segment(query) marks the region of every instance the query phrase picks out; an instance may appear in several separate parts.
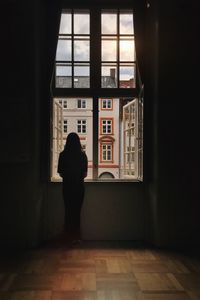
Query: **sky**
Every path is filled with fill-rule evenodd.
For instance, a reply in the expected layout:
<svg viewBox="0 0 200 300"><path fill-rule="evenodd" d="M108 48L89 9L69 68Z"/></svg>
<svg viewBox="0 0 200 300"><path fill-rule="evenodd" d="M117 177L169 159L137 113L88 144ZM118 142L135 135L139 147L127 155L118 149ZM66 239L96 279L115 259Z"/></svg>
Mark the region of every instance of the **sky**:
<svg viewBox="0 0 200 300"><path fill-rule="evenodd" d="M90 41L86 39L82 40L74 40L74 61L89 61L90 57ZM117 13L102 13L102 34L117 34ZM102 40L102 61L116 61L117 57L117 40ZM123 39L120 43L120 61L135 61L135 47L134 40L128 40ZM59 40L57 47L56 60L70 61L72 58L71 47L72 43L69 36L67 40ZM74 34L89 34L89 14L74 14ZM120 14L120 34L134 34L133 23L133 15L127 13L125 14ZM59 32L61 34L71 34L72 30L71 26L72 16L70 13L65 13L61 15L60 29ZM120 68L121 79L127 79L133 76L133 68L128 67ZM66 75L70 75L71 72L69 67L65 67L63 70L60 66L59 71L60 76L65 73ZM88 68L81 68L79 72L77 66L76 69L81 75L88 73Z"/></svg>

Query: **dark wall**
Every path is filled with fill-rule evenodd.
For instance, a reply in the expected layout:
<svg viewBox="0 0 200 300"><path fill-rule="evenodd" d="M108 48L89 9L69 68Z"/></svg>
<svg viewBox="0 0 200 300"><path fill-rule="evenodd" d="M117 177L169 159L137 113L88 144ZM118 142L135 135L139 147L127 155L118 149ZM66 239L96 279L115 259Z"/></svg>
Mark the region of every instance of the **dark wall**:
<svg viewBox="0 0 200 300"><path fill-rule="evenodd" d="M150 50L147 54L148 59L147 68L148 79L147 83L146 100L151 117L150 128L146 125L147 132L153 137L152 141L147 137L151 149L150 155L146 154L148 167L147 173L149 177L147 181L147 187L148 221L153 224L149 233L150 240L158 245L187 246L199 244L200 239L198 233L200 228L199 215L199 197L198 178L199 148L197 144L198 112L197 108L198 94L198 85L195 70L198 59L196 41L198 34L198 18L194 3L189 4L184 1L174 1L173 4L168 2L165 4L153 1L147 13L147 45ZM148 163L154 156L153 164ZM154 69L150 66L154 64Z"/></svg>

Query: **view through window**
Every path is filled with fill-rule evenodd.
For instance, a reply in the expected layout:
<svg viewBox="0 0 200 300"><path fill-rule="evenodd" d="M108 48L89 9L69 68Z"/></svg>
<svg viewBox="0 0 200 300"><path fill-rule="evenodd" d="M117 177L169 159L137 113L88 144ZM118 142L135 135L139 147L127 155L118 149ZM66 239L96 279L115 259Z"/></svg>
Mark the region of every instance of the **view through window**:
<svg viewBox="0 0 200 300"><path fill-rule="evenodd" d="M58 155L63 149L67 136L71 132L78 133L82 146L88 157L88 175L86 179L97 180L143 180L143 97L141 90L137 88L135 42L133 10L107 10L103 9L93 16L92 12L88 10L62 10L55 63L55 79L53 89L52 114L52 158L51 179L55 181L61 179L57 171ZM97 16L101 29L93 34L90 29L92 22ZM95 58L91 54L96 46L91 41L99 40L101 46ZM100 70L95 78L90 78L91 70L99 66Z"/></svg>

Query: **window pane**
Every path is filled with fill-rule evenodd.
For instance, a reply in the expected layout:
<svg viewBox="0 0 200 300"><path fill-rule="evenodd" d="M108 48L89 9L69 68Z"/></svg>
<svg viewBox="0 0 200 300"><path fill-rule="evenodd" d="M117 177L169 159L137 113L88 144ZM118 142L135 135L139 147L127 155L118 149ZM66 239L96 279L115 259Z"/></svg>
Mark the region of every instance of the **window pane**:
<svg viewBox="0 0 200 300"><path fill-rule="evenodd" d="M134 145L136 137L131 129L132 123L136 122L135 121L135 112L131 108L131 103L135 100L132 98L127 98L110 98L111 101L112 99L112 110L107 110L103 109L102 103L105 99L107 102L109 98L103 98L99 98L99 123L98 150L99 154L98 173L98 178L111 179L124 179L127 172L130 172L131 177L135 171L134 150ZM123 107L128 106L126 109L127 114L123 113Z"/></svg>
<svg viewBox="0 0 200 300"><path fill-rule="evenodd" d="M79 65L74 67L74 87L77 88L88 88L90 87L90 83L89 78L90 80L89 73L89 66L83 66Z"/></svg>
<svg viewBox="0 0 200 300"><path fill-rule="evenodd" d="M93 123L93 102L92 98L81 98L81 100L84 100L86 104L87 110L83 111L77 108L77 104L78 98L54 98L54 108L53 115L54 120L53 139L52 144L53 142L52 171L52 175L53 179L60 179L59 175L57 172L58 157L59 153L63 150L66 140L67 136L70 132L75 132L79 134L80 139L82 146L85 150L88 158L88 174L87 179L92 179L93 169L93 131L92 127ZM66 109L62 110L62 107L59 103L60 100L66 100L68 105ZM59 121L63 120L62 123Z"/></svg>
<svg viewBox="0 0 200 300"><path fill-rule="evenodd" d="M102 61L116 61L117 57L117 42L114 40L102 40Z"/></svg>
<svg viewBox="0 0 200 300"><path fill-rule="evenodd" d="M76 41L78 40L74 41L74 60L77 61L89 61L89 41Z"/></svg>
<svg viewBox="0 0 200 300"><path fill-rule="evenodd" d="M101 86L103 88L116 88L117 86L117 70L116 65L108 65L104 64L102 65Z"/></svg>
<svg viewBox="0 0 200 300"><path fill-rule="evenodd" d="M133 40L120 40L120 61L134 61L135 59L135 44Z"/></svg>
<svg viewBox="0 0 200 300"><path fill-rule="evenodd" d="M72 86L72 68L71 66L58 64L56 66L56 87L59 88L71 88Z"/></svg>
<svg viewBox="0 0 200 300"><path fill-rule="evenodd" d="M89 26L89 14L74 14L74 34L89 34L90 29Z"/></svg>
<svg viewBox="0 0 200 300"><path fill-rule="evenodd" d="M71 34L71 14L69 13L63 13L61 16L60 26L59 33L62 34Z"/></svg>
<svg viewBox="0 0 200 300"><path fill-rule="evenodd" d="M121 65L120 68L120 84L120 88L134 88L135 86L135 65Z"/></svg>
<svg viewBox="0 0 200 300"><path fill-rule="evenodd" d="M71 59L71 40L63 40L59 39L58 42L57 46L56 59L58 61L70 61Z"/></svg>
<svg viewBox="0 0 200 300"><path fill-rule="evenodd" d="M120 34L134 34L133 19L133 14L120 14Z"/></svg>
<svg viewBox="0 0 200 300"><path fill-rule="evenodd" d="M117 32L117 16L116 14L112 14L104 13L106 14L102 14L101 19L101 30L102 34L116 34Z"/></svg>

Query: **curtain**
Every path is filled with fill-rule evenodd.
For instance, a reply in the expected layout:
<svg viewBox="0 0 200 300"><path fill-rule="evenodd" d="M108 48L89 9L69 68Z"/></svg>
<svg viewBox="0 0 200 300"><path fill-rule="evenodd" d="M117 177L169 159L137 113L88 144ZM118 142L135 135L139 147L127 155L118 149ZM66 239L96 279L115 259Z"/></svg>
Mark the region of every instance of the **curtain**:
<svg viewBox="0 0 200 300"><path fill-rule="evenodd" d="M51 81L53 76L56 51L59 29L60 20L61 14L61 0L52 1L54 0L45 0L42 4L42 9L43 11L42 16L41 27L45 27L40 29L43 32L41 42L42 49L41 50L42 54L41 63L41 71L42 75L41 82L42 95L41 112L41 144L41 167L40 174L41 180L47 182L50 174L49 175L50 168L49 164L50 160L50 124L49 124L51 109L51 94L50 89Z"/></svg>
<svg viewBox="0 0 200 300"><path fill-rule="evenodd" d="M145 69L145 15L146 5L145 1L141 0L142 1L139 0L134 3L134 23L135 37L136 57L138 70L139 74L137 74L137 76L139 75L141 79L141 82L144 83Z"/></svg>

